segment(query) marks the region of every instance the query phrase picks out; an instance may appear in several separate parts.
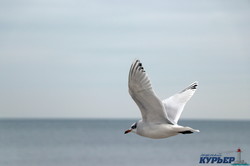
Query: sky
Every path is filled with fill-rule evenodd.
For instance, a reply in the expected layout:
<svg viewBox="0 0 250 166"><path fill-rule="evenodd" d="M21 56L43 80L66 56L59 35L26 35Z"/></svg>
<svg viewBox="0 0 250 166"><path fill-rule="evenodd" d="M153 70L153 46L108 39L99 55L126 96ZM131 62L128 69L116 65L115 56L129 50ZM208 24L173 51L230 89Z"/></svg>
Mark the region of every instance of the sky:
<svg viewBox="0 0 250 166"><path fill-rule="evenodd" d="M125 0L93 0L89 1L81 0L1 0L0 5L0 118L133 118L140 119L140 111L128 93L127 79L130 65L136 58L140 59L151 80L152 85L159 98L164 99L180 91L190 84L195 81L199 82L198 90L186 106L181 117L183 119L223 119L250 120L250 31L250 0L178 0L174 1L166 0Z"/></svg>

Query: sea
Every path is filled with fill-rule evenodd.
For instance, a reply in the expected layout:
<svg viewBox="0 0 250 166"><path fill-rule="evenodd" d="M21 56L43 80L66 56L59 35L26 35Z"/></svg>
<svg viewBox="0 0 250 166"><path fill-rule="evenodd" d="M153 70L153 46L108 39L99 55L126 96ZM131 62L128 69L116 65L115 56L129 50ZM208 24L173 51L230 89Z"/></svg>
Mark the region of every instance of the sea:
<svg viewBox="0 0 250 166"><path fill-rule="evenodd" d="M241 147L242 153L241 158L250 164L250 121L235 121L203 120L183 120L179 122L180 125L189 126L195 129L199 129L201 133L185 134L181 134L173 137L162 139L153 139L142 137L132 133L124 135L124 131L129 128L131 124L137 121L136 119L0 119L0 166L184 166L231 165L229 164L213 164L199 163L202 154L221 154L227 156L236 156L237 149Z"/></svg>

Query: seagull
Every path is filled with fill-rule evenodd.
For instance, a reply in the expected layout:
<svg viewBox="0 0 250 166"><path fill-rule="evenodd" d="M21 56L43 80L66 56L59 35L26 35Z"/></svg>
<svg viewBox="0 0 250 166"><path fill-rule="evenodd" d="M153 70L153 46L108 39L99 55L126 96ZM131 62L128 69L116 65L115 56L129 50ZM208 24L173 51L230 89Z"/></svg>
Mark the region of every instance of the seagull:
<svg viewBox="0 0 250 166"><path fill-rule="evenodd" d="M195 92L199 82L196 81L180 92L162 101L158 98L153 89L150 80L141 63L137 58L132 64L130 70L128 80L129 93L141 111L142 119L135 123L131 125L130 129L126 130L124 134L131 133L129 132L135 133L141 136L156 139L166 138L180 134L190 134L195 132L199 132L199 130L192 129L191 127L186 127L178 125L177 123L179 119L185 105L191 98Z"/></svg>

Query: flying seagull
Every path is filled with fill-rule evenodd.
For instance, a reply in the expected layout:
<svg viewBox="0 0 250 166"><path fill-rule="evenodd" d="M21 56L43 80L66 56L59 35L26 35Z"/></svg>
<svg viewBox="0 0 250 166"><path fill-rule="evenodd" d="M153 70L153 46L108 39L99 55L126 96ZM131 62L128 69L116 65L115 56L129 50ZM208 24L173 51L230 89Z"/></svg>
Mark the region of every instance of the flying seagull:
<svg viewBox="0 0 250 166"><path fill-rule="evenodd" d="M141 62L139 60L135 60L132 64L130 70L128 80L129 93L141 111L142 119L132 125L130 129L126 130L124 134L132 132L138 134L138 135L155 139L165 138L179 134L189 134L200 131L191 128L178 125L177 123L179 119L185 105L191 98L195 92L198 85L197 81L193 83L186 88L180 92L162 101L158 98L153 89L149 78L143 67Z"/></svg>

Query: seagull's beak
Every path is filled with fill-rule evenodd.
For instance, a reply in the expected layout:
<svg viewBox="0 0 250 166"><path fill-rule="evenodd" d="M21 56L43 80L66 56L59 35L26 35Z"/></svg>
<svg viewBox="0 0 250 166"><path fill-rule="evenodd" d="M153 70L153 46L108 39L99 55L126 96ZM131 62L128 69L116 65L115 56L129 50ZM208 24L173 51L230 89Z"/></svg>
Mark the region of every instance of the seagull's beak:
<svg viewBox="0 0 250 166"><path fill-rule="evenodd" d="M133 130L130 129L128 130L127 130L123 133L125 134L129 133Z"/></svg>

